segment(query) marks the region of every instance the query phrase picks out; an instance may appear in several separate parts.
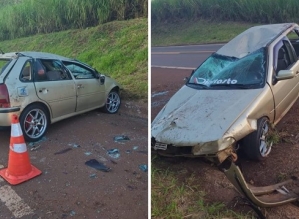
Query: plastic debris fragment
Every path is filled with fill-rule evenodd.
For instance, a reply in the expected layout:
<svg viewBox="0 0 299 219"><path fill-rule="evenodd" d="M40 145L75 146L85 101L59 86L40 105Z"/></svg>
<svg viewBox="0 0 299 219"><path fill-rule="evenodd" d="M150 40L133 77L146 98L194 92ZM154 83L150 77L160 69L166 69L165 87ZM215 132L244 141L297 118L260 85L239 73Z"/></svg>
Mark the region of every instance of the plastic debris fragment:
<svg viewBox="0 0 299 219"><path fill-rule="evenodd" d="M97 175L96 174L92 174L88 177L93 178L97 178Z"/></svg>
<svg viewBox="0 0 299 219"><path fill-rule="evenodd" d="M38 150L36 149L40 148L41 145L33 145L30 150L33 151Z"/></svg>
<svg viewBox="0 0 299 219"><path fill-rule="evenodd" d="M111 157L115 159L118 159L120 156L119 150L117 149L109 149L107 152L107 154Z"/></svg>
<svg viewBox="0 0 299 219"><path fill-rule="evenodd" d="M134 145L133 150L137 150L138 148L138 146L135 146Z"/></svg>
<svg viewBox="0 0 299 219"><path fill-rule="evenodd" d="M90 160L85 162L86 165L101 171L106 172L108 172L112 169L106 166L102 163L101 163L94 159L92 159Z"/></svg>
<svg viewBox="0 0 299 219"><path fill-rule="evenodd" d="M122 135L118 136L115 136L114 139L115 142L120 142L129 141L130 140L128 136Z"/></svg>
<svg viewBox="0 0 299 219"><path fill-rule="evenodd" d="M145 164L141 165L139 165L139 169L143 171L143 172L147 172L148 170L148 166Z"/></svg>
<svg viewBox="0 0 299 219"><path fill-rule="evenodd" d="M81 147L79 144L73 143L69 143L68 145L74 148L78 148Z"/></svg>
<svg viewBox="0 0 299 219"><path fill-rule="evenodd" d="M62 154L67 152L73 149L71 148L67 148L65 149L64 149L54 153L54 155Z"/></svg>
<svg viewBox="0 0 299 219"><path fill-rule="evenodd" d="M76 214L76 212L72 210L70 213L70 216L75 216Z"/></svg>
<svg viewBox="0 0 299 219"><path fill-rule="evenodd" d="M87 156L89 156L93 153L89 152L86 152L84 154Z"/></svg>

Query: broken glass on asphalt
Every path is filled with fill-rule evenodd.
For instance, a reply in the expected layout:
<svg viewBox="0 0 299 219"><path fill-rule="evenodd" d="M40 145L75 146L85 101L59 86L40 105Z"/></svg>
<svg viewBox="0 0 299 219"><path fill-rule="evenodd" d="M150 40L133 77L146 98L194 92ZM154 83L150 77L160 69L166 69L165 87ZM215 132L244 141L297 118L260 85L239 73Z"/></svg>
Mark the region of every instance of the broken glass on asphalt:
<svg viewBox="0 0 299 219"><path fill-rule="evenodd" d="M130 140L128 136L122 135L118 136L115 136L114 139L115 142L120 142L129 141Z"/></svg>
<svg viewBox="0 0 299 219"><path fill-rule="evenodd" d="M111 149L107 150L107 154L111 157L115 159L119 158L120 156L119 150L115 148L113 149Z"/></svg>

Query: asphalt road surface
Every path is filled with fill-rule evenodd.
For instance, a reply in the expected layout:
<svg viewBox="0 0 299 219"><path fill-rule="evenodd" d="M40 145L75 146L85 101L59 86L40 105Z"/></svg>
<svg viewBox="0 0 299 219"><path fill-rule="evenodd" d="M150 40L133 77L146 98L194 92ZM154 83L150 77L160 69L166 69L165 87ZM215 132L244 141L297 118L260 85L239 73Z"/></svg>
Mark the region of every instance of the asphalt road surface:
<svg viewBox="0 0 299 219"><path fill-rule="evenodd" d="M6 219L20 218L25 219L35 219L92 218L147 218L148 212L148 174L144 168L148 161L148 155L147 151L148 141L147 135L148 131L147 119L128 115L122 110L124 104L118 114L111 115L103 113L97 110L58 122L49 127L45 140L34 145L27 143L27 147L32 165L41 170L43 174L28 181L13 187L0 177L0 219ZM0 165L7 167L10 136L10 131L0 131ZM85 162L94 159L112 169L108 172L100 171L86 165ZM113 139L117 136L127 136L129 140L117 142ZM115 153L110 156L107 151L111 149L117 149L119 153Z"/></svg>
<svg viewBox="0 0 299 219"><path fill-rule="evenodd" d="M215 52L225 44L207 44L205 45L196 45L180 46L158 47L152 47L151 52L151 63L152 67L173 68L189 69L193 69L197 67L209 56L214 52Z"/></svg>

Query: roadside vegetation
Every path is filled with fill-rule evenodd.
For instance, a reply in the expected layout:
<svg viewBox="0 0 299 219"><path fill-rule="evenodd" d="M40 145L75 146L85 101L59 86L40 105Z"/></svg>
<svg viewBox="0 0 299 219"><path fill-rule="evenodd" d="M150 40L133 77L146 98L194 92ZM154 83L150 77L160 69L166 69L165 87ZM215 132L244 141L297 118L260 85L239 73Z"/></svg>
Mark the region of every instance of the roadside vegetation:
<svg viewBox="0 0 299 219"><path fill-rule="evenodd" d="M147 91L148 47L148 31L147 19L141 18L124 21L115 21L89 28L68 30L64 31L46 34L40 34L29 37L15 39L0 42L0 49L5 52L22 51L40 51L53 53L69 57L78 59L89 64L95 68L100 72L108 75L115 79L123 86L124 90L123 97L129 99L147 99Z"/></svg>
<svg viewBox="0 0 299 219"><path fill-rule="evenodd" d="M177 0L151 0L151 13L152 23L161 22L174 22L182 19L187 20L193 20L205 18L206 19L212 19L218 21L237 21L255 23L276 23L296 21L298 17L299 3L297 0L290 0L286 1L278 0L227 0L223 1L215 0L183 0L185 1Z"/></svg>
<svg viewBox="0 0 299 219"><path fill-rule="evenodd" d="M137 18L147 18L148 0L76 0L15 0L10 2L6 0L0 0L0 40L12 39L32 35L39 33L47 33L71 29L83 28L95 26L108 22L118 20L125 20Z"/></svg>
<svg viewBox="0 0 299 219"><path fill-rule="evenodd" d="M254 25L269 23L298 22L299 1L295 0L284 1L278 0L266 0L262 1L256 0L227 0L223 1L215 0L187 0L183 1L177 0L151 0L152 46L160 46L188 44L210 43L219 42L227 42L241 32Z"/></svg>
<svg viewBox="0 0 299 219"><path fill-rule="evenodd" d="M230 40L237 35L243 31L254 25L255 24L250 23L230 22L217 22L209 20L200 20L198 21L183 21L175 23L159 23L155 25L152 25L151 34L151 40L152 46L164 46L173 45L192 44L213 43L226 42Z"/></svg>
<svg viewBox="0 0 299 219"><path fill-rule="evenodd" d="M222 219L226 218L233 219L254 219L255 217L250 213L238 213L228 209L225 204L220 202L210 203L206 201L208 198L202 188L200 178L195 170L193 174L186 174L187 170L181 169L179 172L180 176L178 176L177 170L173 169L171 165L162 159L156 156L153 156L152 161L151 179L152 179L151 195L152 201L151 206L152 208L151 213L151 217L155 219L179 219L183 218L190 219Z"/></svg>

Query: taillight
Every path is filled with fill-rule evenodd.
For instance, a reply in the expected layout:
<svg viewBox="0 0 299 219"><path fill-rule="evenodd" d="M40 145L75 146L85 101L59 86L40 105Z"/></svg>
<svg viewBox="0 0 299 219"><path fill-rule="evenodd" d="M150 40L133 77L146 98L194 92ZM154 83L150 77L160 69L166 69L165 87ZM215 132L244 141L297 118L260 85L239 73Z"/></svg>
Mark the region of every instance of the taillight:
<svg viewBox="0 0 299 219"><path fill-rule="evenodd" d="M9 108L10 106L9 94L7 88L8 87L4 84L0 84L0 108Z"/></svg>

